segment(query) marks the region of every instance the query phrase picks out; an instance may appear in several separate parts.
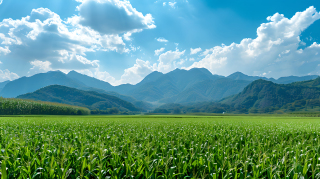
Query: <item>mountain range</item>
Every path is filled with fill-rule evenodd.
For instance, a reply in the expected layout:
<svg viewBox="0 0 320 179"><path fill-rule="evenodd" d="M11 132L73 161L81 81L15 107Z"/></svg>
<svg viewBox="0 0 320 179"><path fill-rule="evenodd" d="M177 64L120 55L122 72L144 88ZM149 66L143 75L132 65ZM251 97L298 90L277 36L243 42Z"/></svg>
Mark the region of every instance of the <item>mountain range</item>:
<svg viewBox="0 0 320 179"><path fill-rule="evenodd" d="M248 85L253 81L260 79L266 80L280 84L286 84L306 80L312 80L319 76L313 75L300 77L294 76L284 77L277 79L254 76L249 76L239 72L234 73L226 77L218 75L214 75L205 68L195 68L188 70L177 69L165 74L155 71L146 76L142 81L135 85L125 84L117 86L113 86L107 82L73 71L66 74L59 71L53 71L45 73L40 73L33 76L20 78L16 80L0 83L0 96L10 98L19 96L27 93L31 93L41 88L52 85L59 85L86 91L92 91L104 94L111 95L131 103L138 108L146 110L150 110L157 106L168 103L178 103L182 104L209 101L218 101L224 98L240 93Z"/></svg>
<svg viewBox="0 0 320 179"><path fill-rule="evenodd" d="M94 91L100 93L108 94L119 98L127 101L133 104L137 107L143 109L148 110L153 108L153 105L149 103L137 100L132 97L120 94L112 91L108 91L104 90L102 85L107 85L112 86L108 83L100 80L72 71L67 74L60 71L49 71L51 72L37 74L30 77L23 77L16 80L4 82L0 83L0 89L2 85L3 87L0 92L0 96L7 98L13 98L23 94L30 93L35 91L41 88L52 85L60 85L87 91Z"/></svg>

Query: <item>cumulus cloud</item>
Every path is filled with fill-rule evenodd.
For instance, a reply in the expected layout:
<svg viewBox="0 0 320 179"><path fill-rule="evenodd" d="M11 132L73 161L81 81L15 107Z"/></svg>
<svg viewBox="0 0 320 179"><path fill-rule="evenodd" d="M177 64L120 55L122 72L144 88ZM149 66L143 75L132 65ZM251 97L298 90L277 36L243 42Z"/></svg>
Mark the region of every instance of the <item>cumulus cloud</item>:
<svg viewBox="0 0 320 179"><path fill-rule="evenodd" d="M16 79L20 77L15 73L11 72L7 69L3 70L0 70L0 81L5 81L9 80L11 81Z"/></svg>
<svg viewBox="0 0 320 179"><path fill-rule="evenodd" d="M176 51L171 51L171 50L161 54L158 60L159 62L155 67L156 70L161 72L166 73L176 68L177 62L176 64L176 60L180 59L183 56L185 52L185 50L183 51L179 51L179 49L174 50Z"/></svg>
<svg viewBox="0 0 320 179"><path fill-rule="evenodd" d="M127 69L125 69L124 73L121 77L120 81L116 82L119 84L124 84L126 83L135 84L139 82L146 76L151 73L154 69L152 65L151 65L149 61L145 61L138 59L137 58L136 62L133 67L131 67Z"/></svg>
<svg viewBox="0 0 320 179"><path fill-rule="evenodd" d="M303 31L320 18L320 13L312 6L302 12L298 12L290 19L284 17L284 15L277 13L267 18L269 22L261 24L257 31L257 36L255 39L247 38L242 40L239 44L233 43L228 46L224 45L220 46L216 46L210 49L207 49L202 53L203 59L198 62L194 62L188 69L196 67L201 67L208 68L213 73L228 75L236 71L240 71L250 75L254 75L265 74L269 76L276 77L291 75L305 75L311 72L315 74L319 71L318 65L320 61L315 54L319 52L320 48L316 43L304 49L298 49L301 41L299 37Z"/></svg>
<svg viewBox="0 0 320 179"><path fill-rule="evenodd" d="M113 85L117 85L120 83L117 83L116 79L107 72L105 71L101 71L100 68L96 68L94 69L90 69L78 70L74 70L77 71L79 73L92 77L96 78L103 81L108 82Z"/></svg>
<svg viewBox="0 0 320 179"><path fill-rule="evenodd" d="M36 61L31 61L30 63L33 67L32 66L31 70L38 70L38 74L40 72L44 72L52 70L53 69L49 66L51 66L51 62L47 61L43 61L35 60Z"/></svg>
<svg viewBox="0 0 320 179"><path fill-rule="evenodd" d="M171 8L175 8L175 6L177 2L170 2L168 3L170 7L171 5Z"/></svg>
<svg viewBox="0 0 320 179"><path fill-rule="evenodd" d="M99 61L89 59L85 56L89 52L104 51L115 51L121 53L126 53L130 51L134 51L139 48L133 46L127 47L123 40L131 41L131 34L140 32L144 29L151 29L156 27L151 14L144 15L131 6L130 1L110 0L76 0L82 4L77 7L79 14L62 21L59 15L46 8L33 9L30 15L16 20L10 19L3 19L0 23L0 59L3 63L3 67L11 69L15 68L15 63L19 63L19 66L24 66L25 71L20 73L34 74L40 71L44 72L48 70L57 70L66 71L70 70L87 71L94 71L93 74L106 79L106 73L99 73L94 69L99 69Z"/></svg>
<svg viewBox="0 0 320 179"><path fill-rule="evenodd" d="M23 18L21 20L5 19L0 23L0 43L6 45L4 47L0 45L0 58L2 58L1 53L5 54L7 59L11 59L22 64L28 64L37 60L36 62L45 61L50 62L53 69L79 69L94 68L98 66L97 61L91 61L85 58L86 52L93 52L99 50L112 50L116 51L125 49L122 39L117 35L102 35L85 27L76 26L72 30L68 29L68 23L61 20L59 15L56 14L48 9L42 8L32 10L31 15ZM33 65L36 63L31 63L29 64Z"/></svg>
<svg viewBox="0 0 320 179"><path fill-rule="evenodd" d="M81 25L89 27L98 32L102 34L118 34L140 30L145 29L151 29L156 27L151 14L146 14L145 16L140 12L133 8L129 1L111 0L84 0L78 8L79 12L79 15L77 19Z"/></svg>
<svg viewBox="0 0 320 179"><path fill-rule="evenodd" d="M14 67L13 63L18 63L23 66L30 67L29 74L35 73L39 71L54 70L76 70L95 69L99 67L99 60L90 60L86 58L86 52L104 51L129 52L130 50L123 41L119 33L124 33L123 38L129 41L132 33L139 32L143 29L151 28L155 27L154 23L150 14L144 16L130 5L129 1L107 0L101 0L97 1L91 0L84 0L79 7L79 16L74 16L69 18L64 22L59 15L46 8L33 9L30 15L17 20L9 19L4 19L0 24L0 59L6 65ZM97 16L95 22L98 24L86 24L89 19ZM109 29L103 28L106 23ZM99 5L98 9L89 9L96 7ZM102 12L104 7L107 12ZM114 16L120 18L115 20ZM100 15L94 13L101 13Z"/></svg>
<svg viewBox="0 0 320 179"><path fill-rule="evenodd" d="M151 65L149 61L144 61L140 59L136 59L136 63L131 67L124 70L124 73L119 80L117 80L111 75L107 72L106 71L102 71L98 68L89 70L75 70L78 72L89 76L94 77L100 80L105 81L111 84L112 85L117 86L117 85L130 83L131 84L135 84L139 83L142 79L153 71L155 70L155 69L154 65Z"/></svg>
<svg viewBox="0 0 320 179"><path fill-rule="evenodd" d="M112 84L113 85L117 85L115 78L111 76L108 72L104 71L99 71L99 69L96 69L94 73L94 76L98 79L103 80L101 81L106 81Z"/></svg>
<svg viewBox="0 0 320 179"><path fill-rule="evenodd" d="M155 55L157 56L161 54L165 49L166 48L161 48L156 50L155 51Z"/></svg>
<svg viewBox="0 0 320 179"><path fill-rule="evenodd" d="M3 53L5 55L11 52L8 47L9 46L3 47L0 46L0 54Z"/></svg>
<svg viewBox="0 0 320 179"><path fill-rule="evenodd" d="M179 49L174 50L176 51L171 51L171 50L164 53L163 53L159 56L158 63L151 64L149 61L144 61L140 59L136 59L136 63L131 67L124 70L124 74L122 75L120 80L114 80L114 78L109 79L103 81L107 81L113 85L127 84L125 83L136 84L140 82L140 81L153 71L157 71L161 72L166 73L178 67L180 67L188 60L180 58L185 54L185 50L183 51L179 51ZM164 47L158 50L160 51L164 51Z"/></svg>
<svg viewBox="0 0 320 179"><path fill-rule="evenodd" d="M165 39L166 38L160 37L156 39L158 42L165 42L165 43L169 41Z"/></svg>
<svg viewBox="0 0 320 179"><path fill-rule="evenodd" d="M144 61L140 59L136 59L136 63L131 67L124 70L124 73L119 80L117 80L111 75L107 72L106 71L102 71L98 68L89 70L75 70L78 72L89 76L94 77L100 80L105 81L115 86L122 84L135 84L139 83L142 79L152 72L156 70L156 64L152 65L151 65L149 61Z"/></svg>
<svg viewBox="0 0 320 179"><path fill-rule="evenodd" d="M98 68L94 70L96 71L91 70L87 70L79 71L78 69L78 72L91 76L95 77L101 80L108 82L113 85L128 84L126 83L133 84L133 85L138 83L149 74L153 71L157 71L165 73L167 73L178 67L182 67L182 65L188 60L186 59L181 59L181 57L185 54L185 50L180 52L178 48L174 51L170 51L172 50L163 53L159 56L158 63L151 64L149 61L145 61L140 59L136 59L136 63L131 67L124 70L124 73L118 81L107 72L101 72ZM163 50L162 49L158 49L164 52L164 47Z"/></svg>
<svg viewBox="0 0 320 179"><path fill-rule="evenodd" d="M190 55L192 55L197 54L197 53L202 51L203 50L199 47L200 48L196 48L194 49L190 48Z"/></svg>

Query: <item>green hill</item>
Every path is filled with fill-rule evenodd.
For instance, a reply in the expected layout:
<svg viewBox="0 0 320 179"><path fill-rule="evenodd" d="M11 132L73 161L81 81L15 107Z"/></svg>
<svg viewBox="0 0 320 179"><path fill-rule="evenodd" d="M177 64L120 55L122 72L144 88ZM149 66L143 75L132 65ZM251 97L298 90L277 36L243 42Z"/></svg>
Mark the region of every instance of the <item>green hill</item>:
<svg viewBox="0 0 320 179"><path fill-rule="evenodd" d="M86 107L92 110L98 109L101 110L106 110L115 107L122 111L138 111L140 110L131 103L114 96L93 91L85 91L72 88L64 86L56 85L52 85L40 89L32 93L28 93L23 95L18 96L17 98L26 99L38 100L43 101L55 102L73 105L81 106Z"/></svg>
<svg viewBox="0 0 320 179"><path fill-rule="evenodd" d="M183 105L174 103L166 104L161 106L153 111L155 113L196 113L200 112L207 113L221 113L225 112L232 113L269 113L278 112L276 113L299 111L315 112L320 111L320 77L313 80L298 82L287 84L278 84L261 79L256 80L245 87L243 91L235 95L227 97L222 100L218 103L212 102L187 103ZM198 96L205 94L206 87L195 90ZM219 90L215 89L216 94L220 94ZM230 82L230 90L233 84ZM189 98L186 94L183 98ZM210 87L210 82L206 84ZM206 98L203 95L202 98Z"/></svg>
<svg viewBox="0 0 320 179"><path fill-rule="evenodd" d="M312 104L312 108L319 107L318 103L316 102L320 100L320 88L317 87L319 83L320 78L316 78L318 79L303 82L299 82L288 84L277 84L269 81L263 80L257 80L248 85L242 92L236 95L227 98L222 100L221 103L229 105L239 110L244 109L258 110L261 112L269 112L280 109L289 110L304 110L307 106L305 105L311 105L308 101L312 101L313 105ZM299 108L295 109L298 107L293 105L300 102Z"/></svg>
<svg viewBox="0 0 320 179"><path fill-rule="evenodd" d="M291 85L296 86L312 87L320 87L320 77L317 78L313 80L309 80L297 82L292 83Z"/></svg>

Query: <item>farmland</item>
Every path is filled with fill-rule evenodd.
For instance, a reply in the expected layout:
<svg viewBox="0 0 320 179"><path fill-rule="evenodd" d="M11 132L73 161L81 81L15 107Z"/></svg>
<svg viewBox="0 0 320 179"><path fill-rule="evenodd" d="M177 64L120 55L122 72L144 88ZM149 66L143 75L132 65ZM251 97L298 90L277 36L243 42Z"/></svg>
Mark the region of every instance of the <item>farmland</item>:
<svg viewBox="0 0 320 179"><path fill-rule="evenodd" d="M0 97L0 115L54 115L88 115L90 114L90 110L84 107L74 106L64 104L48 102L38 101L26 100L10 98L4 98Z"/></svg>
<svg viewBox="0 0 320 179"><path fill-rule="evenodd" d="M315 117L273 116L263 116L122 116L32 116L0 117L0 148L1 172L2 178L124 178L297 178L320 178L320 140L320 119Z"/></svg>

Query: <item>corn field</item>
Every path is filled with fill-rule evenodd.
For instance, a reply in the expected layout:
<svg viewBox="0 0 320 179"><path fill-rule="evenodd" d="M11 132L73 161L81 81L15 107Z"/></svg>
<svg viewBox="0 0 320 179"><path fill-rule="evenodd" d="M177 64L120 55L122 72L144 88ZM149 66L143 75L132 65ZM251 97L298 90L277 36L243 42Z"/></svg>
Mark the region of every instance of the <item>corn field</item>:
<svg viewBox="0 0 320 179"><path fill-rule="evenodd" d="M86 108L55 103L36 101L26 100L16 99L0 98L0 115L54 115L88 115L90 114L90 110Z"/></svg>
<svg viewBox="0 0 320 179"><path fill-rule="evenodd" d="M68 178L72 179L81 178L93 179L110 178L118 179L123 178L191 178L195 179L202 178L231 178L235 179L248 178L266 178L270 179L291 178L298 179L320 178L320 130L320 120L316 118L254 116L197 117L187 116L131 116L127 117L79 116L45 116L43 117L2 117L0 123L0 142L1 178L40 178Z"/></svg>

